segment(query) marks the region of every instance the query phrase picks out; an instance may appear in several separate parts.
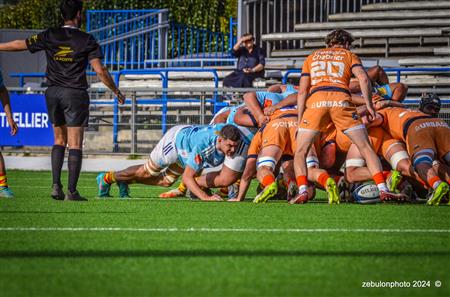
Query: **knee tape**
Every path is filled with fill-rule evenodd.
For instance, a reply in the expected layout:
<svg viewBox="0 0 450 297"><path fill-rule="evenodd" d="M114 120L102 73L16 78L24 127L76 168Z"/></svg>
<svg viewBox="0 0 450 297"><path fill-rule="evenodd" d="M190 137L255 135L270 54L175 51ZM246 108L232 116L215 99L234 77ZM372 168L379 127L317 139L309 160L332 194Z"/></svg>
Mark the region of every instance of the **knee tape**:
<svg viewBox="0 0 450 297"><path fill-rule="evenodd" d="M419 164L427 164L430 166L432 166L433 162L433 158L429 155L424 154L420 154L415 156L413 163L414 169Z"/></svg>
<svg viewBox="0 0 450 297"><path fill-rule="evenodd" d="M392 169L396 170L397 166L399 162L405 159L409 159L409 156L406 151L400 151L393 154L390 159L390 163L392 167Z"/></svg>
<svg viewBox="0 0 450 297"><path fill-rule="evenodd" d="M309 157L307 157L306 160L307 168L318 167L319 167L319 161L317 157L313 156Z"/></svg>
<svg viewBox="0 0 450 297"><path fill-rule="evenodd" d="M144 166L145 171L148 173L152 176L159 176L161 171L160 169L155 169L155 166L151 160L149 159L147 163Z"/></svg>
<svg viewBox="0 0 450 297"><path fill-rule="evenodd" d="M345 166L346 168L351 167L364 167L365 165L366 164L364 159L348 159L347 161L346 159Z"/></svg>
<svg viewBox="0 0 450 297"><path fill-rule="evenodd" d="M276 160L272 157L259 157L257 163L257 167L258 169L263 166L269 167L273 170L275 169L276 165Z"/></svg>
<svg viewBox="0 0 450 297"><path fill-rule="evenodd" d="M175 176L166 171L165 173L164 171L163 177L164 175L164 180L171 184L172 184L177 180L179 176Z"/></svg>

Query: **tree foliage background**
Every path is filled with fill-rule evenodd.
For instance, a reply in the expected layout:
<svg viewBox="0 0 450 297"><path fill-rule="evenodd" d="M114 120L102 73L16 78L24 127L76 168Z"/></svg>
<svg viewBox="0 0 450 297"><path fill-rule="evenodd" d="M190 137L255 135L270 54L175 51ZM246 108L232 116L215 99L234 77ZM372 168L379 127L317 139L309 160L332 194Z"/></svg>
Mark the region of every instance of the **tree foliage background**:
<svg viewBox="0 0 450 297"><path fill-rule="evenodd" d="M214 31L227 32L229 27L229 17L236 16L237 10L237 0L186 0L182 1L176 0L87 0L84 5L85 9L138 9L167 8L170 12L170 19L173 21L204 28ZM43 29L49 27L59 26L61 22L59 7L60 0L22 0L16 5L9 5L5 6L0 9L0 28L29 29Z"/></svg>

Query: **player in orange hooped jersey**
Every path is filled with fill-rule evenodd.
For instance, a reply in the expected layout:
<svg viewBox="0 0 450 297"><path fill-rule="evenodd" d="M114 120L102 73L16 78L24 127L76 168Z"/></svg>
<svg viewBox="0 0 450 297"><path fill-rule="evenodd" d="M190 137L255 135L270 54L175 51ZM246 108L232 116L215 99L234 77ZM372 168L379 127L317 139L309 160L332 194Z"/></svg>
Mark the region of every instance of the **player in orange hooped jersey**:
<svg viewBox="0 0 450 297"><path fill-rule="evenodd" d="M380 161L369 143L365 127L358 118L356 114L356 108L350 103L351 97L349 85L352 74L359 80L361 89L370 115L375 118L376 114L371 99L371 85L368 77L358 57L349 51L353 38L348 32L338 29L327 35L326 40L327 48L315 51L304 61L298 95L299 131L297 138L297 149L295 155L295 166L299 193L295 200L302 201L306 195L307 175L306 156L315 138L320 132L325 130L330 122L334 123L337 129L343 131L352 141L356 145L366 161L373 178L380 191L380 199L385 200L399 200L400 196L389 191L384 178ZM327 190L330 203L339 203L339 197L334 179L327 177Z"/></svg>
<svg viewBox="0 0 450 297"><path fill-rule="evenodd" d="M394 171L385 173L388 180L388 186L391 191L395 191L401 180L399 173L404 176L416 178L414 171L411 166L410 160L402 141L394 139L387 131L380 127L372 127L368 129L369 139L375 152L389 163ZM348 152L345 167L346 167L345 174L347 181L351 183L364 181L372 179L369 171L365 165L365 162L360 153L355 145L350 145Z"/></svg>
<svg viewBox="0 0 450 297"><path fill-rule="evenodd" d="M245 169L241 179L238 198L236 200L240 201L244 199L251 180L256 172L259 181L264 188L255 198L254 202L257 203L265 202L277 194L278 189L274 172L279 162L285 171L284 177L289 190L291 188L295 189L295 174L288 171L290 167L292 171L292 164L288 164L288 162L292 163L292 143L295 142L295 135L297 131L298 122L296 116L282 118L278 118L269 122L257 132L252 141L249 148ZM281 161L282 156L291 156L290 160Z"/></svg>
<svg viewBox="0 0 450 297"><path fill-rule="evenodd" d="M437 171L433 167L433 160L438 159L445 163L447 167L450 166L450 127L442 119L434 118L419 111L395 107L380 109L380 117L379 121L384 128L389 131L394 138L403 140L406 144L408 153L412 160L413 165L422 180L427 181L428 185L433 189L433 193L428 198L427 205L438 205L443 197L445 197L450 192L448 183L450 182L449 174L450 170L446 170L445 178L446 182L441 179Z"/></svg>

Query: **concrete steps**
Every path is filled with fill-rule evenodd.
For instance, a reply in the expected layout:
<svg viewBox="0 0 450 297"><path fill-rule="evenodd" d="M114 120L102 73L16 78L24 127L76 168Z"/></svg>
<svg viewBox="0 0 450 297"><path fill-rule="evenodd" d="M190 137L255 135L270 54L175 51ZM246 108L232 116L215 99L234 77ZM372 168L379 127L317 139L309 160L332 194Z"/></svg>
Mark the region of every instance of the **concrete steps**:
<svg viewBox="0 0 450 297"><path fill-rule="evenodd" d="M435 48L433 47L391 47L388 52L390 57L394 57L404 55L410 56L420 54L424 54L433 55ZM303 49L298 50L284 50L273 51L272 54L273 57L305 57L312 53L315 49ZM384 56L386 52L386 47L369 47L365 48L356 48L351 51L358 55L371 56Z"/></svg>
<svg viewBox="0 0 450 297"><path fill-rule="evenodd" d="M428 45L448 45L448 37L427 37L419 38L421 37L408 38L404 38L400 37L398 38L390 38L388 43L392 46L419 45L417 44ZM382 39L366 39L361 43L361 39L356 39L352 45L359 47L366 46L385 46L386 41ZM311 41L308 40L304 42L304 48L312 48L316 49L320 48L324 46L324 42L322 41L311 40Z"/></svg>
<svg viewBox="0 0 450 297"><path fill-rule="evenodd" d="M386 20L409 19L423 19L427 17L424 13L424 11L412 10L397 10L393 11L376 11L370 12L348 13L335 14L328 17L329 21L341 21L364 20ZM450 14L450 9L440 9L432 12L432 18L447 18Z"/></svg>
<svg viewBox="0 0 450 297"><path fill-rule="evenodd" d="M364 5L361 8L362 11L381 11L400 10L404 9L411 10L425 10L446 9L450 9L450 1L403 1L405 2L400 2L380 3Z"/></svg>
<svg viewBox="0 0 450 297"><path fill-rule="evenodd" d="M331 31L336 28L349 29L359 29L392 28L396 28L439 27L448 27L450 24L450 18L442 18L438 19L435 18L431 19L422 19L410 20L406 19L392 20L382 21L378 20L374 21L340 21L320 23L309 23L299 24L295 25L295 30L298 31L325 30Z"/></svg>

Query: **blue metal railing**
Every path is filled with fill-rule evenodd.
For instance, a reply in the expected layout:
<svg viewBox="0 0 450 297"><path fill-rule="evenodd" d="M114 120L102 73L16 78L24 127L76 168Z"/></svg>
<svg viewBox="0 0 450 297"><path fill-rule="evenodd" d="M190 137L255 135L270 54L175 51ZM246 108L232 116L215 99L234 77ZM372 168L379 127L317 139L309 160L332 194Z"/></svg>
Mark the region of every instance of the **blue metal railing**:
<svg viewBox="0 0 450 297"><path fill-rule="evenodd" d="M236 18L235 20L233 17L230 17L229 22L229 50L230 52L233 46L237 41L237 27L238 23Z"/></svg>
<svg viewBox="0 0 450 297"><path fill-rule="evenodd" d="M141 9L137 10L88 10L86 15L87 19L87 26L86 28L88 32L100 29L106 26L121 22L126 21L137 18L150 13L155 13L160 11L160 9ZM127 28L122 27L123 30ZM122 32L116 32L119 33L124 33Z"/></svg>
<svg viewBox="0 0 450 297"><path fill-rule="evenodd" d="M227 34L220 32L215 32L205 29L173 22L172 22L170 27L169 42L169 53L168 57L172 59L177 58L183 59L184 58L223 58L230 57L229 46L229 42Z"/></svg>
<svg viewBox="0 0 450 297"><path fill-rule="evenodd" d="M169 73L180 72L202 72L211 73L213 77L215 90L213 94L212 100L210 100L214 107L214 113L216 113L221 106L217 92L219 80L217 70L212 68L152 68L154 69L138 70L125 70L112 72L115 82L119 87L121 75L128 75L159 74L161 78L162 94L161 99L156 100L140 101L143 104L162 104L161 127L164 134L167 129L167 106L169 102L174 102L177 100L180 102L188 102L177 99L169 99L168 96L168 85L170 78ZM385 68L386 72L396 73L397 77L397 82L401 82L401 74L411 72L422 72L443 73L450 72L450 67L441 67L439 68ZM118 151L118 138L119 126L118 122L119 112L119 106L116 102L107 104L114 104L113 111L113 138L114 150ZM9 77L14 77L19 78L20 87L23 87L25 83L25 78L44 78L46 73L11 73ZM301 73L301 69L289 69L284 75L282 79L282 83L286 83L290 74L295 73ZM87 72L87 75L92 76L96 75L95 72ZM412 100L408 100L408 103L414 103L417 101ZM450 103L445 100L443 100L443 103Z"/></svg>
<svg viewBox="0 0 450 297"><path fill-rule="evenodd" d="M87 12L88 24L87 29L98 41L102 48L104 55L104 62L111 70L130 69L136 69L146 67L144 61L150 59L165 59L167 31L169 27L167 9L152 9L150 10L90 10Z"/></svg>
<svg viewBox="0 0 450 297"><path fill-rule="evenodd" d="M115 82L118 87L120 86L120 78L124 75L136 75L155 74L159 74L161 78L162 88L163 88L161 100L157 102L162 102L161 128L164 134L167 130L167 119L168 103L172 101L168 99L168 92L167 92L169 80L169 73L178 72L196 72L211 73L213 76L215 90L217 90L219 82L219 77L216 69L192 68L154 68L156 69L140 70L123 70L110 73L114 78ZM119 106L116 100L113 107L113 139L114 151L118 151L118 140L119 126L118 122L119 116ZM25 78L43 78L47 75L44 73L11 73L10 77L19 78L20 87L23 87L25 83ZM214 107L214 114L221 106L218 102L218 98L217 91L214 91L212 99L212 103ZM93 76L97 74L94 72L87 72L87 76ZM155 104L154 100L151 104Z"/></svg>
<svg viewBox="0 0 450 297"><path fill-rule="evenodd" d="M147 61L178 58L219 58L230 57L229 50L235 42L236 22L230 17L230 33L214 32L209 30L168 21L168 9L148 9L146 10L87 10L87 31L94 35L102 47L104 54L104 62L111 70L132 69L143 69L147 66L159 67L159 65L146 62ZM219 60L212 63L208 66L221 65L233 65L228 62ZM186 66L196 66L192 64Z"/></svg>

